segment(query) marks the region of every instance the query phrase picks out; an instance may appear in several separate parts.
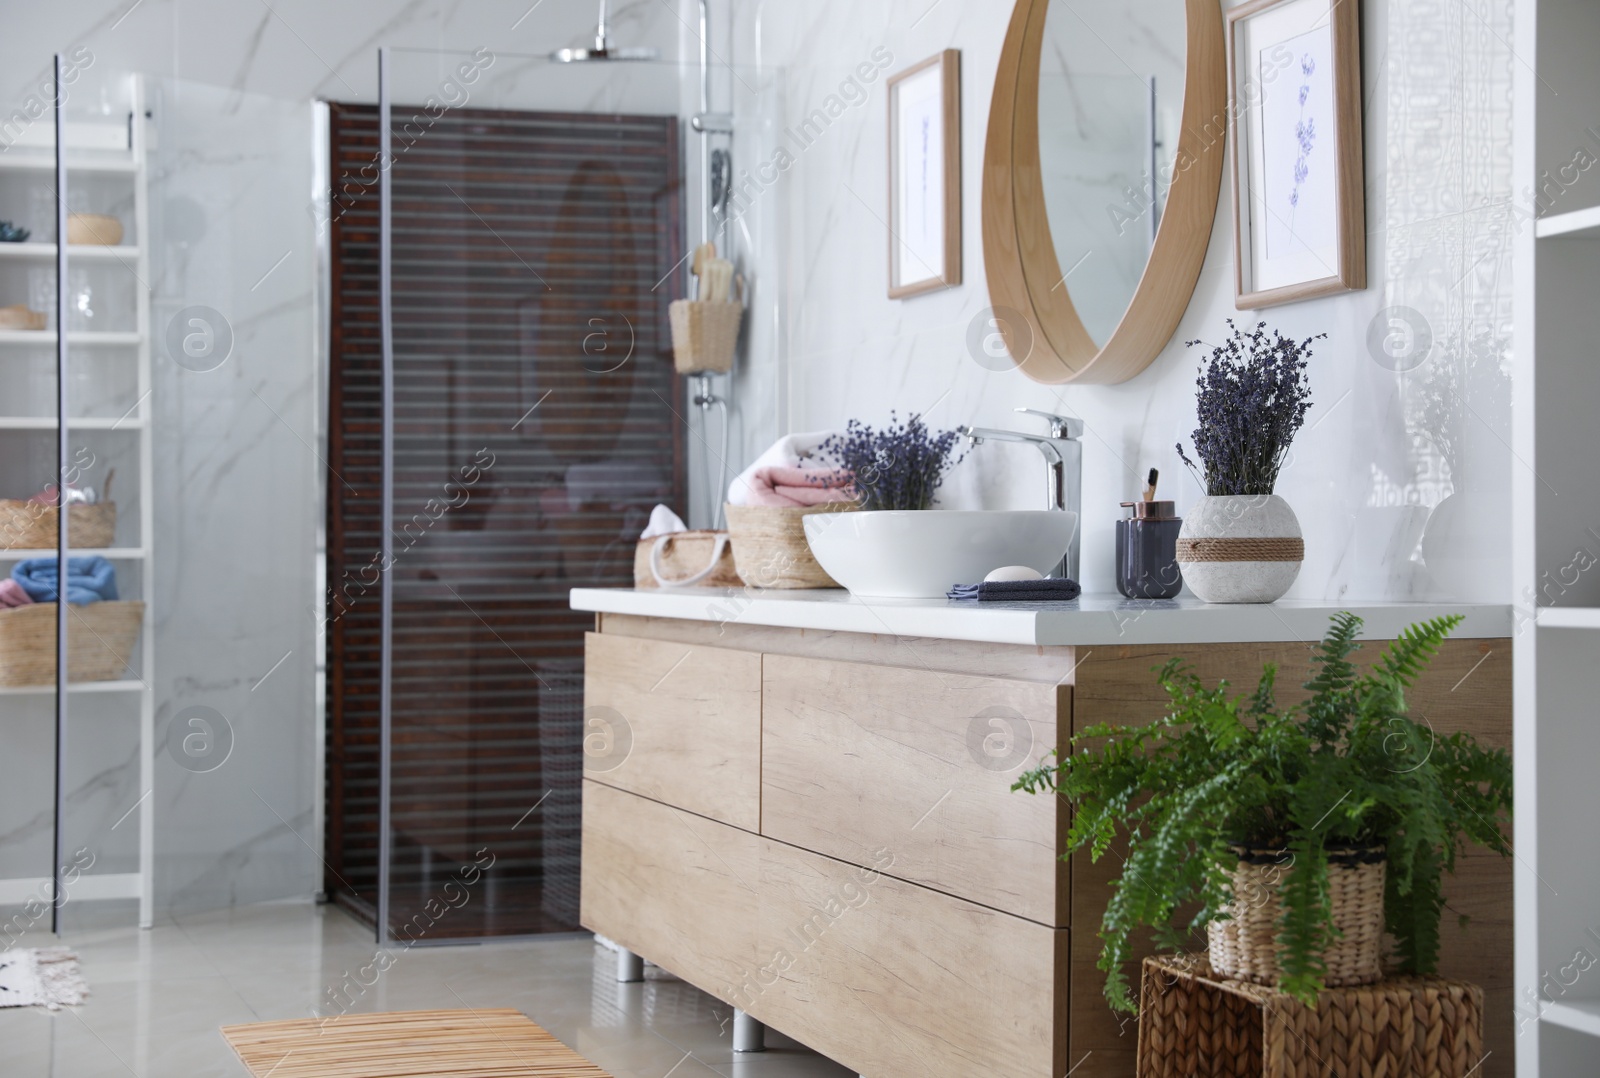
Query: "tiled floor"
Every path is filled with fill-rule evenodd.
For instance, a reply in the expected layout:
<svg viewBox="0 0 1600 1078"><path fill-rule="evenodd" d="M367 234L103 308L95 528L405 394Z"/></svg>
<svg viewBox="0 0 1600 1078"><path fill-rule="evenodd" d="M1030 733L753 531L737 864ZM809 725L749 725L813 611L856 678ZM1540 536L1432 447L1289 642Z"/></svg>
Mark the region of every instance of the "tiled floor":
<svg viewBox="0 0 1600 1078"><path fill-rule="evenodd" d="M769 1031L767 1053L736 1057L731 1049L731 1011L720 1002L651 968L644 984L616 984L614 955L586 937L397 951L391 966L379 974L361 972L373 962L375 945L370 931L336 909L306 904L262 905L166 920L150 931L124 928L69 932L63 942L78 951L92 995L84 1005L52 1013L42 1009L0 1009L0 1071L8 1078L249 1077L217 1031L221 1025L354 1011L516 1006L564 1042L619 1078L850 1078L851 1072ZM49 946L49 937L19 945Z"/></svg>

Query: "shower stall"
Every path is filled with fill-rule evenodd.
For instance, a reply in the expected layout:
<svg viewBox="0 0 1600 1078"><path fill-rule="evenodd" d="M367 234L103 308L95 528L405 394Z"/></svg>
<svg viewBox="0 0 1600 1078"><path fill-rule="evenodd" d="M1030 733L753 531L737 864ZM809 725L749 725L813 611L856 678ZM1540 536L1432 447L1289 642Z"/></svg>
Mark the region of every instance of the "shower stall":
<svg viewBox="0 0 1600 1078"><path fill-rule="evenodd" d="M771 224L758 213L732 220L713 209L711 167L727 176L737 115L739 153L777 136L778 76L724 68L732 99L727 113L710 113L701 66L649 59L613 45L602 26L593 49L525 56L490 51L382 50L378 105L331 105L329 469L343 478L328 488L328 800L325 889L332 899L375 924L380 938L412 944L575 930L578 926L581 783L626 753L626 730L583 710L582 655L587 620L566 607L572 586L630 586L637 538L655 504L710 522L725 482L727 424L717 386L686 387L673 368L667 305L689 291L688 253L703 234L744 269L757 313L768 300L749 270Z"/></svg>
<svg viewBox="0 0 1600 1078"><path fill-rule="evenodd" d="M781 133L782 72L711 65L718 112L707 109L699 61L571 62L486 48L388 52L381 98L316 103L116 70L87 52L42 68L9 112L38 117L0 130L0 261L0 376L0 497L19 520L44 519L66 500L66 532L31 529L0 546L0 578L25 561L99 559L115 574L116 599L0 610L0 671L37 656L0 680L9 751L0 755L0 909L12 941L39 946L51 931L318 892L377 926L381 938L422 943L572 930L578 917L580 780L626 742L584 716L580 673L585 623L566 608L570 586L631 583L634 543L652 505L667 503L697 527L716 520L728 427L707 398L734 399L732 445L743 445L741 423L773 430L780 397L779 311L783 185L767 187L730 214L708 217L712 193L738 184L738 161L768 160ZM706 233L747 279L746 325L734 373L697 389L673 373L666 307L690 288L684 257ZM61 100L60 153L51 98Z"/></svg>

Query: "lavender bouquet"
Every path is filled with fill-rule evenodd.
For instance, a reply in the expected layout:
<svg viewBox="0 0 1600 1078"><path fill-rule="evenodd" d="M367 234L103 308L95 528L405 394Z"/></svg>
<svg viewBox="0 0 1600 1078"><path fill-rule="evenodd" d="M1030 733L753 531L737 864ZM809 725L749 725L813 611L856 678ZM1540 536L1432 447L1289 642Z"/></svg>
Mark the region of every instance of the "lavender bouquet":
<svg viewBox="0 0 1600 1078"><path fill-rule="evenodd" d="M1196 452L1204 465L1203 484L1209 496L1271 495L1291 443L1311 405L1309 381L1305 373L1314 340L1327 338L1325 333L1296 342L1260 321L1248 335L1227 319L1232 335L1221 345L1213 348L1197 379L1199 425L1191 434ZM1201 472L1177 444L1179 458L1199 477ZM1204 342L1193 340L1185 342L1190 347Z"/></svg>
<svg viewBox="0 0 1600 1078"><path fill-rule="evenodd" d="M891 424L881 432L854 419L849 420L844 433L831 436L818 447L817 456L851 473L862 510L927 510L933 505L935 492L948 472L965 456L953 456L960 435L955 431L931 432L919 414L913 414L902 422L891 412Z"/></svg>

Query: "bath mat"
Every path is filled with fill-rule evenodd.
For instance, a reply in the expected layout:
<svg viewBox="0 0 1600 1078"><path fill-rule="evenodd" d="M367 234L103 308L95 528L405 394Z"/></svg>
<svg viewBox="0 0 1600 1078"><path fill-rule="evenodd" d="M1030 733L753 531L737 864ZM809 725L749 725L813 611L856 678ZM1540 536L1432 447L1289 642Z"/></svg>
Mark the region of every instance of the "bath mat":
<svg viewBox="0 0 1600 1078"><path fill-rule="evenodd" d="M393 1012L255 1023L223 1027L222 1034L256 1078L420 1078L424 1076L472 1075L499 1078L612 1078L609 1074L572 1051L516 1009Z"/></svg>
<svg viewBox="0 0 1600 1078"><path fill-rule="evenodd" d="M56 1011L60 1006L81 1004L89 994L88 987L81 974L76 953L64 948L10 950L0 954L0 1007L44 1006Z"/></svg>

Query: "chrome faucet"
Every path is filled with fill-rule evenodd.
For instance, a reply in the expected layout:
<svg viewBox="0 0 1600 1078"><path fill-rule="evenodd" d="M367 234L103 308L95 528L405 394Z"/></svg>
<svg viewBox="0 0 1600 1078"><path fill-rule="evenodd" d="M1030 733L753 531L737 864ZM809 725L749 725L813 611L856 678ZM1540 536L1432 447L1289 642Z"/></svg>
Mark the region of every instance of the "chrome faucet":
<svg viewBox="0 0 1600 1078"><path fill-rule="evenodd" d="M1033 444L1038 448L1046 461L1046 510L1073 512L1077 518L1071 542L1065 555L1049 575L1078 580L1081 529L1082 437L1084 426L1082 420L1019 406L1015 411L1045 419L1051 428L1049 436L1002 430L964 426L960 430L970 444L976 446L987 440Z"/></svg>

